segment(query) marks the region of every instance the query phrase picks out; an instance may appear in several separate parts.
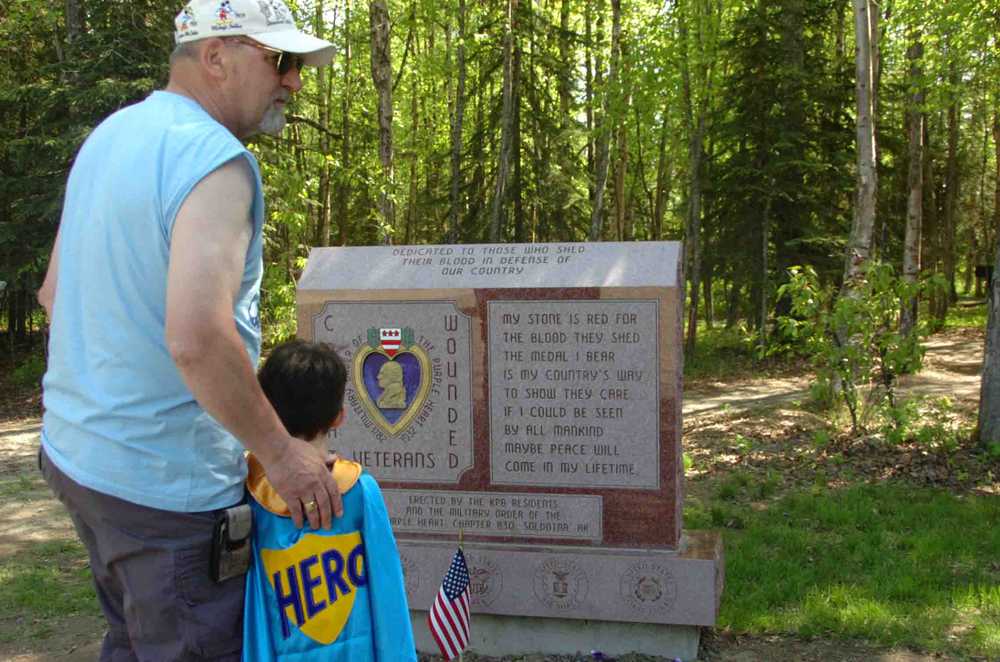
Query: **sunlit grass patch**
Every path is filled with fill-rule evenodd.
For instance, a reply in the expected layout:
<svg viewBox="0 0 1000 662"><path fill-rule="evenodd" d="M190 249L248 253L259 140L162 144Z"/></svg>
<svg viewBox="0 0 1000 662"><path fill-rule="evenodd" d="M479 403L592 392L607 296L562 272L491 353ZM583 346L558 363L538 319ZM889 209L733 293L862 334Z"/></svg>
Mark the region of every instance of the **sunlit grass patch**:
<svg viewBox="0 0 1000 662"><path fill-rule="evenodd" d="M967 299L963 298L957 304L950 306L943 325L944 329L955 329L975 327L980 328L985 328L987 321L987 309L984 300Z"/></svg>
<svg viewBox="0 0 1000 662"><path fill-rule="evenodd" d="M686 526L717 526L724 529L727 569L720 624L738 631L794 633L804 637L827 636L866 640L887 646L904 645L935 651L964 653L1000 657L1000 506L993 497L959 497L943 491L892 485L875 485L834 490L816 489L797 492L777 499L761 508L730 500L695 507Z"/></svg>
<svg viewBox="0 0 1000 662"><path fill-rule="evenodd" d="M52 619L83 613L98 613L99 609L91 580L86 551L78 541L52 541L38 544L28 551L0 560L0 584L4 587L0 594L0 613L18 616L22 625L21 636L41 638L51 629Z"/></svg>

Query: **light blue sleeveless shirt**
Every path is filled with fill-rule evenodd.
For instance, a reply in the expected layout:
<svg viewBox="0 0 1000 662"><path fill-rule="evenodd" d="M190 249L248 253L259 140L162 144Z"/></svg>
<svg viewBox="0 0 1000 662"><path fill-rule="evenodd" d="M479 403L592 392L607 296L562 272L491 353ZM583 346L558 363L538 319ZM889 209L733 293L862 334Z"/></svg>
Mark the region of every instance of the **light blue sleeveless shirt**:
<svg viewBox="0 0 1000 662"><path fill-rule="evenodd" d="M260 175L255 159L236 138L191 99L159 90L142 102L116 112L94 130L79 152L68 180L62 217L57 287L50 335L48 368L43 380L44 413L42 443L51 461L75 481L94 490L143 505L173 511L204 511L231 505L242 498L246 468L242 445L199 406L182 380L165 344L166 283L172 230L177 211L194 186L208 174L235 157L247 159L255 178L255 197L251 212L253 229L233 318L254 366L260 351L259 291L262 274L262 232L264 205Z"/></svg>

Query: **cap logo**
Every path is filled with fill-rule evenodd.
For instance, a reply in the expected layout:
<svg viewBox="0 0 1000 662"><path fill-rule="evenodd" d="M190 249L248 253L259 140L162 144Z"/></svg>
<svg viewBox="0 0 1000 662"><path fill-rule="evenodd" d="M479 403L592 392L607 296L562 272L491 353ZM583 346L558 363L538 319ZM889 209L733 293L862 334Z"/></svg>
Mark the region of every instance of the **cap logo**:
<svg viewBox="0 0 1000 662"><path fill-rule="evenodd" d="M190 31L194 34L198 34L194 29L199 25L194 15L190 3L182 9L176 20L176 27L179 36L183 36Z"/></svg>
<svg viewBox="0 0 1000 662"><path fill-rule="evenodd" d="M282 1L278 0L258 0L258 4L265 18L267 25L286 24L294 24L291 14Z"/></svg>
<svg viewBox="0 0 1000 662"><path fill-rule="evenodd" d="M246 14L235 11L232 7L230 0L223 0L219 5L216 11L216 19L212 28L214 30L226 30L242 28L243 26L237 21L246 17Z"/></svg>

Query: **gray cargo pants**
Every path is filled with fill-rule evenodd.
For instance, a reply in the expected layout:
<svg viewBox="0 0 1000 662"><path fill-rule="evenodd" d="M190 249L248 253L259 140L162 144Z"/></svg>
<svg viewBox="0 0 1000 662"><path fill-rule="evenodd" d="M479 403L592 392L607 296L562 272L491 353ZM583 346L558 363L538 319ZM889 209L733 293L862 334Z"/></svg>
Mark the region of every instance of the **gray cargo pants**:
<svg viewBox="0 0 1000 662"><path fill-rule="evenodd" d="M100 658L102 662L239 661L241 656L243 609L245 578L241 576L216 584L209 575L212 528L218 511L180 513L145 507L89 489L68 478L40 449L38 466L54 494L67 507L79 537L88 550L97 595L108 624Z"/></svg>

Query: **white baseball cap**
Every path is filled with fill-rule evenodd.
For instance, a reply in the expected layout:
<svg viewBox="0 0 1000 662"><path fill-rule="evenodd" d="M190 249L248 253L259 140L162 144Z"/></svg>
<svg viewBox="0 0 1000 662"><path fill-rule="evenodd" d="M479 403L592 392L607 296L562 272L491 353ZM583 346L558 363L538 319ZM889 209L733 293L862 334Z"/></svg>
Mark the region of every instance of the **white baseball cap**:
<svg viewBox="0 0 1000 662"><path fill-rule="evenodd" d="M334 47L331 43L299 31L287 6L280 0L193 0L184 6L175 19L175 42L179 44L213 37L246 36L270 48L302 55L305 65L324 66L331 62L334 54Z"/></svg>

